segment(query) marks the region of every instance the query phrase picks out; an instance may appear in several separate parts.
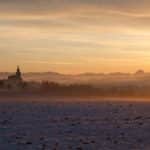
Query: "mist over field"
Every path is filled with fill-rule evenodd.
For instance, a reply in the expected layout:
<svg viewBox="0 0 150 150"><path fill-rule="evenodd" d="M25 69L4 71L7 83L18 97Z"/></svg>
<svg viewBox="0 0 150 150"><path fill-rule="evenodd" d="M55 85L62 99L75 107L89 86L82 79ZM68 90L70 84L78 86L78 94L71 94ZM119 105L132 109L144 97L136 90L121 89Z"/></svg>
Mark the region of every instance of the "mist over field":
<svg viewBox="0 0 150 150"><path fill-rule="evenodd" d="M84 84L91 84L96 86L104 84L107 85L116 84L138 84L142 86L143 85L148 85L150 80L150 73L144 73L144 71L140 70L136 71L138 72L132 73L123 73L119 72L109 73L91 73L73 74L65 74L54 72L35 72L23 73L22 75L24 80L27 81L33 81L38 82L45 81L61 83L68 84L76 83L79 84L79 83ZM0 75L0 79L7 79L8 76L12 74L13 73L9 73L1 72Z"/></svg>
<svg viewBox="0 0 150 150"><path fill-rule="evenodd" d="M118 73L120 72L106 74L102 73L86 73L73 75L69 74L63 74L54 72L34 73L24 73L22 74L23 82L16 86L14 86L15 84L13 83L9 85L5 84L6 83L0 84L0 92L2 92L0 95L2 95L3 91L9 92L18 91L21 96L22 92L28 93L29 92L35 92L35 95L39 96L38 92L39 93L46 94L53 96L65 96L63 97L72 96L78 98L83 97L81 96L88 97L93 97L91 96L98 97L105 97L114 98L112 97L118 98L116 97L122 98L126 97L126 98L130 97L139 98L149 98L150 96L150 73L146 73L142 70L138 70L137 72L130 74L132 73ZM3 83L3 79L7 80L7 76L11 75L13 73L0 73L0 78Z"/></svg>

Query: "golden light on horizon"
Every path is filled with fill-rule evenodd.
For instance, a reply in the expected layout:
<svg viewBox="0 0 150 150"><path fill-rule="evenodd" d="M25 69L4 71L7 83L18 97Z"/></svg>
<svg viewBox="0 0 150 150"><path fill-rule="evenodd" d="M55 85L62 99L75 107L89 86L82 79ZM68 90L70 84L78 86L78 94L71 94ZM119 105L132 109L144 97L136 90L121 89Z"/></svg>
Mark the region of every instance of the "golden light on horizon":
<svg viewBox="0 0 150 150"><path fill-rule="evenodd" d="M90 0L86 1L70 0L42 0L44 1L36 0L37 1L29 0L25 1L21 0L8 1L0 0L0 42L0 71L12 71L18 64L22 66L24 72L37 71L35 72L46 71L55 71L65 73L96 72L113 72L117 71L124 72L133 72L136 70L141 68L147 71L150 71L150 64L149 60L150 56L150 26L150 12L149 10L150 2L146 0L141 1L133 0L122 1L104 0Z"/></svg>

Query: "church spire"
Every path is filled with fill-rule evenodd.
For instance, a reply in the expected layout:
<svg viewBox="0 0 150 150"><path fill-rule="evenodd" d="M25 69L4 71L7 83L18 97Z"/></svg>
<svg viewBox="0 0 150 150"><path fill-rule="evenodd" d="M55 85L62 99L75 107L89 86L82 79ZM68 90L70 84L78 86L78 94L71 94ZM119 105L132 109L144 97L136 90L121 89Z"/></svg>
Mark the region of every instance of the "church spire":
<svg viewBox="0 0 150 150"><path fill-rule="evenodd" d="M22 79L21 74L21 72L19 66L17 66L16 76L18 79Z"/></svg>

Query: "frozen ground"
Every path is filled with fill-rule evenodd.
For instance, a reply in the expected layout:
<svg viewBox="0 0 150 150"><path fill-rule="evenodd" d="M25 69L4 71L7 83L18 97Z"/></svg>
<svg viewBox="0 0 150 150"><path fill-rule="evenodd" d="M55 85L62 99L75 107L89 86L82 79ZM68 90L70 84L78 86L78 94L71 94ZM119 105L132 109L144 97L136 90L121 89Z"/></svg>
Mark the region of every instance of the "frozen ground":
<svg viewBox="0 0 150 150"><path fill-rule="evenodd" d="M20 103L0 102L0 150L150 150L150 103L117 103L110 102L96 103L92 102L88 103L84 102L80 103L46 103Z"/></svg>

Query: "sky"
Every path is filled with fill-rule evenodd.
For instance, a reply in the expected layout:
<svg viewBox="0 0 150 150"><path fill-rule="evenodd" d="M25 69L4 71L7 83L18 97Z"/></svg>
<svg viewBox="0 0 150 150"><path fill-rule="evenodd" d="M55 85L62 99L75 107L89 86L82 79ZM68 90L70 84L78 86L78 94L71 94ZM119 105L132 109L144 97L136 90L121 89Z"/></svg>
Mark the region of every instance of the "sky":
<svg viewBox="0 0 150 150"><path fill-rule="evenodd" d="M0 72L14 71L18 64L24 72L39 72L52 71L64 73L70 73L74 74L84 72L133 72L139 69L143 69L150 72L150 2L149 0L0 0Z"/></svg>

